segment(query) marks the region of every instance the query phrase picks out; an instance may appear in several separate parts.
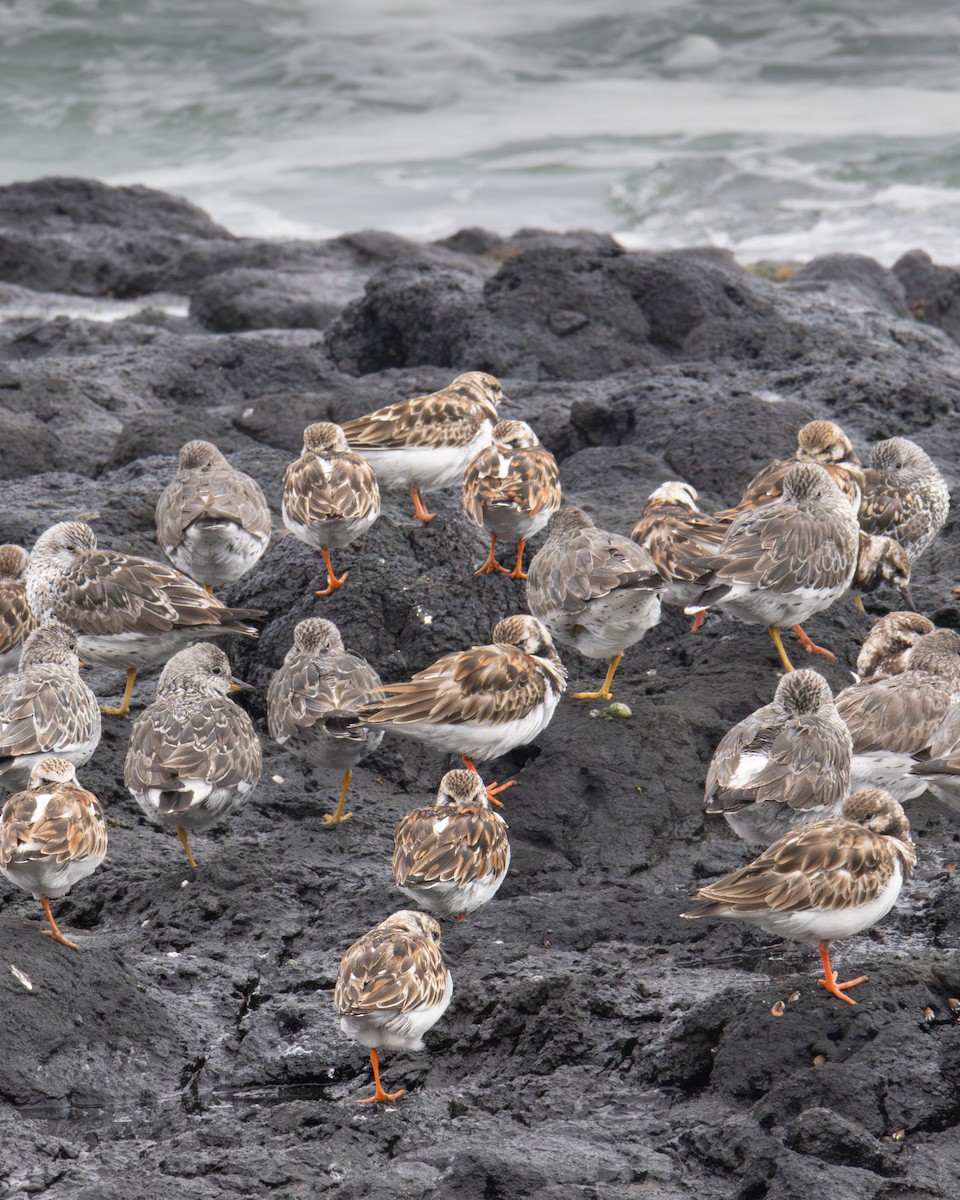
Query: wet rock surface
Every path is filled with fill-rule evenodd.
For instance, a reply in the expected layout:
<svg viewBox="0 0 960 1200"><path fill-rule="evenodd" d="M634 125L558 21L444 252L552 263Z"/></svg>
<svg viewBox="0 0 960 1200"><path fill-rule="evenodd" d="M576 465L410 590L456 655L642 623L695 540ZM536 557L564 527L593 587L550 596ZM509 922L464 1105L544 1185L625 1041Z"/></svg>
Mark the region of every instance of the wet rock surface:
<svg viewBox="0 0 960 1200"><path fill-rule="evenodd" d="M730 923L680 921L689 888L745 862L745 847L701 809L704 766L722 733L773 694L778 663L764 630L712 617L695 637L675 611L625 656L615 694L633 710L629 720L593 720L590 705L565 699L539 742L487 768L486 778L518 779L505 799L513 853L511 873L494 903L442 935L455 981L454 1002L418 1056L384 1055L384 1081L409 1095L383 1112L353 1104L370 1086L365 1053L340 1035L330 999L342 949L401 903L388 869L395 822L430 796L447 763L435 753L391 736L355 774L347 824L324 828L340 781L312 775L266 739L263 693L301 617L324 614L392 681L450 649L485 641L498 617L524 608L522 584L471 575L486 549L452 493L429 497L440 516L426 529L413 525L405 496L391 496L371 533L337 558L350 583L321 601L322 561L296 540L277 535L257 571L223 592L225 601L269 610L260 641L225 643L236 672L257 687L248 703L265 743L264 777L250 804L223 829L195 837L198 870L189 872L174 839L148 825L120 783L129 725L112 717L82 781L100 796L111 822L108 861L54 909L82 947L75 955L39 936L39 905L4 882L0 891L0 996L7 1039L0 1065L0 1196L98 1200L126 1197L304 1196L619 1200L623 1197L940 1197L953 1193L960 1164L960 1027L949 1001L960 994L958 818L928 795L910 805L920 864L896 911L879 927L836 948L839 970L871 977L849 1009L817 989L815 954ZM630 255L591 235L464 235L430 248L371 233L305 248L237 240L182 202L142 190L57 181L0 191L0 280L42 291L173 290L195 299L223 272L306 269L340 308L326 332L298 325L215 334L198 320L149 312L117 322L11 320L0 326L1 539L29 543L54 520L83 516L106 544L157 555L152 512L183 440L209 436L262 485L273 507L307 421L347 416L446 383L459 369L490 369L560 461L567 496L608 528L628 533L649 490L668 477L693 481L706 505L729 503L762 462L789 449L803 421L832 416L863 451L881 436L914 435L958 487L960 353L946 333L907 314L889 273L856 257L812 264L789 286L757 279L720 252ZM917 605L941 624L960 626L955 518L914 572ZM816 662L836 690L846 684L866 622L846 603L813 620L810 633L838 657ZM573 691L597 685L603 666L567 653ZM92 669L88 680L106 703L119 698L121 673ZM137 684L134 712L152 699L155 675Z"/></svg>

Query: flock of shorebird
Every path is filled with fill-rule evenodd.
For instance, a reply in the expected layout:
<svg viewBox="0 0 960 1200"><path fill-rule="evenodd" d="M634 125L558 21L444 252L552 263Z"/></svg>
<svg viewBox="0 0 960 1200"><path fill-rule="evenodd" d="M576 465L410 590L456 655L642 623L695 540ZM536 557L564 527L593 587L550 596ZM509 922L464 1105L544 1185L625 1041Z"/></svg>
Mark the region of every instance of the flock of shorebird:
<svg viewBox="0 0 960 1200"><path fill-rule="evenodd" d="M509 870L510 848L497 794L511 784L484 786L475 766L532 741L549 726L568 677L553 639L607 665L602 685L574 697L608 700L622 654L660 620L662 603L680 607L700 621L710 608L767 628L786 671L771 702L729 730L706 772L705 811L722 814L739 837L763 850L752 863L696 893L687 917L733 917L820 948L826 991L852 1005L829 960L830 942L870 927L891 909L916 860L902 804L930 786L950 801L960 796L960 636L913 612L895 612L877 621L857 660L859 680L834 698L822 675L791 666L780 632L792 628L806 651L824 654L801 626L842 597L890 585L909 603L910 568L945 523L950 498L941 475L924 450L902 437L878 443L864 469L843 431L827 420L804 425L794 453L763 468L734 509L704 514L689 483L667 482L653 492L630 537L599 529L582 510L563 503L557 462L524 421L499 421L500 383L473 371L439 392L399 402L342 425L313 423L283 481L282 518L288 531L324 556L327 596L345 583L330 557L363 535L380 515L380 487L409 487L417 520L431 521L422 492L461 486L464 511L490 538L489 554L475 574L497 572L525 581L528 612L500 619L489 643L447 654L406 681L384 685L368 662L345 649L337 627L320 617L303 620L267 694L269 735L313 766L341 774L340 802L324 822L343 822L352 769L391 731L463 759L463 768L443 775L435 803L406 815L395 832L393 871L397 886L425 911L397 911L345 951L334 992L342 1031L370 1049L377 1102L395 1098L380 1083L378 1050L414 1050L450 1004L453 984L439 948L440 926L430 913L462 918L493 898ZM229 697L241 684L214 638L232 634L254 637L264 612L225 606L213 593L255 567L271 540L271 513L260 487L206 441L183 446L176 476L158 498L157 540L174 566L98 546L89 525L69 520L44 531L30 553L13 545L0 548L0 786L14 792L0 815L0 871L41 901L54 940L76 949L58 928L49 905L102 863L108 843L103 811L75 774L96 753L103 713L127 715L138 671L164 663L155 698L132 725L123 783L152 822L175 831L193 868L189 834L220 822L251 797L261 773L261 745L250 716ZM128 672L121 706L103 709L79 673L80 659ZM547 539L523 572L525 543L546 527ZM497 561L497 542L517 547L512 567Z"/></svg>

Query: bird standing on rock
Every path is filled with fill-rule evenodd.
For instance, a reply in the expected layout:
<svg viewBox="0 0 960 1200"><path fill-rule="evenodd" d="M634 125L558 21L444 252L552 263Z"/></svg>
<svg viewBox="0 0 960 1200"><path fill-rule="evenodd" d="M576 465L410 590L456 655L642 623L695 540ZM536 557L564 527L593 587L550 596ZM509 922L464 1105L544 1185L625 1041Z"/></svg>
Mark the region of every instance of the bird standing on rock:
<svg viewBox="0 0 960 1200"><path fill-rule="evenodd" d="M574 694L573 698L610 700L613 679L625 649L639 641L660 620L662 580L649 553L630 539L597 528L587 514L574 506L565 506L550 519L547 539L530 564L526 592L529 610L563 643L571 645L586 657L608 659L607 674L599 691Z"/></svg>
<svg viewBox="0 0 960 1200"><path fill-rule="evenodd" d="M370 729L358 719L359 709L380 695L381 679L363 658L345 650L338 628L331 622L317 617L299 621L294 630L294 640L280 668L273 675L267 693L268 731L275 740L304 758L312 766L343 772L341 794L334 814L321 817L324 824L337 824L353 816L343 811L352 776L352 768L374 751L382 741L383 731Z"/></svg>
<svg viewBox="0 0 960 1200"><path fill-rule="evenodd" d="M48 901L65 896L75 883L93 873L102 862L107 851L107 829L101 805L95 796L78 783L74 763L58 757L44 757L34 764L30 776L29 789L11 797L0 812L0 871L13 883L30 892L39 900L50 926L43 933L68 948L78 950L79 946L65 937L58 927Z"/></svg>
<svg viewBox="0 0 960 1200"><path fill-rule="evenodd" d="M262 490L252 478L232 466L217 447L206 441L187 442L180 451L178 473L160 495L155 516L159 544L177 568L204 585L207 591L236 581L259 561L269 545L272 526L270 513Z"/></svg>
<svg viewBox="0 0 960 1200"><path fill-rule="evenodd" d="M461 375L442 390L395 403L344 423L342 427L350 447L371 463L383 488L408 487L415 510L415 518L426 524L436 516L425 508L422 491L461 485L465 469L476 453L493 443L493 427L498 421L497 406L505 402L499 380L482 372L470 372Z"/></svg>
<svg viewBox="0 0 960 1200"><path fill-rule="evenodd" d="M380 1084L379 1050L416 1051L423 1048L423 1035L437 1023L452 1001L453 981L439 948L440 928L433 916L403 909L391 915L357 941L342 956L334 992L334 1003L343 1033L369 1049L375 1085L374 1095L356 1102L365 1104L392 1101L405 1094L402 1089L388 1094Z"/></svg>
<svg viewBox="0 0 960 1200"><path fill-rule="evenodd" d="M247 713L228 698L229 691L251 687L233 678L228 658L219 647L202 643L184 649L171 659L160 676L156 699L141 715L133 726L124 768L124 784L147 816L160 827L174 828L192 869L196 864L188 842L188 832L208 829L246 803L260 778L262 762L261 747L251 720Z"/></svg>
<svg viewBox="0 0 960 1200"><path fill-rule="evenodd" d="M913 563L924 553L945 523L949 512L949 490L937 466L921 447L906 438L896 437L875 444L871 453L871 467L865 472L865 484L859 515L860 525L868 533L888 536L901 543Z"/></svg>
<svg viewBox="0 0 960 1200"><path fill-rule="evenodd" d="M489 574L495 571L514 579L527 579L523 569L523 557L526 541L545 527L551 516L560 506L562 498L558 466L553 455L541 445L529 425L520 421L502 421L493 430L494 444L480 451L469 463L463 480L463 508L473 522L490 533L490 549L487 560L473 575ZM498 564L495 557L497 539L517 545L517 562L512 572Z"/></svg>
<svg viewBox="0 0 960 1200"><path fill-rule="evenodd" d="M0 676L17 669L23 644L27 636L36 626L36 620L27 604L25 578L29 560L29 553L20 546L9 544L0 546Z"/></svg>
<svg viewBox="0 0 960 1200"><path fill-rule="evenodd" d="M826 609L850 587L856 567L860 537L856 517L848 502L824 468L811 462L792 465L783 477L783 496L767 504L743 511L730 526L716 554L705 557L701 593L685 610L695 615L714 605L748 623L765 625L786 671L794 669L783 647L780 630L792 625L806 651L835 656L829 651L814 644L800 626L809 617Z"/></svg>
<svg viewBox="0 0 960 1200"><path fill-rule="evenodd" d="M727 526L698 507L698 492L690 485L681 481L667 481L650 494L640 518L632 531L631 538L649 554L657 571L666 583L661 593L662 602L669 606L684 607L700 592L699 578L703 571L703 557L716 551L726 533Z"/></svg>
<svg viewBox="0 0 960 1200"><path fill-rule="evenodd" d="M899 803L886 792L871 788L856 792L845 800L840 818L808 824L778 839L752 863L693 893L694 907L681 915L687 918L714 916L746 921L774 935L819 947L825 977L817 983L846 1004L856 1003L845 991L866 981L866 975L840 984L829 960L830 943L868 929L890 912L915 865L916 857L908 822Z"/></svg>
<svg viewBox="0 0 960 1200"><path fill-rule="evenodd" d="M343 549L365 533L378 518L381 508L380 493L374 469L365 459L351 452L342 429L333 423L316 423L307 427L303 436L303 447L300 457L288 466L284 479L282 509L283 524L294 536L322 553L327 572L327 588L316 592L319 597L329 595L347 581L349 571L338 578L333 571L329 548Z"/></svg>
<svg viewBox="0 0 960 1200"><path fill-rule="evenodd" d="M126 669L127 681L121 706L101 708L106 715L127 716L137 671L164 661L191 642L233 634L257 638L259 632L249 622L266 616L264 611L227 607L184 574L162 563L117 551L98 549L93 529L81 521L59 523L42 534L34 547L27 573L27 593L30 606L41 621L51 618L76 631L80 656L87 662Z"/></svg>

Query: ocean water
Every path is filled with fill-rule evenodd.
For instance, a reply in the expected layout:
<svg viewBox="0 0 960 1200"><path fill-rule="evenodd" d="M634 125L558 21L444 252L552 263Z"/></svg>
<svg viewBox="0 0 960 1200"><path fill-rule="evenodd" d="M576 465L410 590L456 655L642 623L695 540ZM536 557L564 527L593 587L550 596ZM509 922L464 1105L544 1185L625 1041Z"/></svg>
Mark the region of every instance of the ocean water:
<svg viewBox="0 0 960 1200"><path fill-rule="evenodd" d="M186 196L241 235L322 237L371 226L426 240L475 224L506 234L522 226L608 230L633 249L712 243L733 249L742 260L802 260L827 251L861 251L887 262L920 245L940 261L960 262L960 6L953 0L580 0L8 0L0 0L0 183L57 173L93 176L114 183L143 183Z"/></svg>

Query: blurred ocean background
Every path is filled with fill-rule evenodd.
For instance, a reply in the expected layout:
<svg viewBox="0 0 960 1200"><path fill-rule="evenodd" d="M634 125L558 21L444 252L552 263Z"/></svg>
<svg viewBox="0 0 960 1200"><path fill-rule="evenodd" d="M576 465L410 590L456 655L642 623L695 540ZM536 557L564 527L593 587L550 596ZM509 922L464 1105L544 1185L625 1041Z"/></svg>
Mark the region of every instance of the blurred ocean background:
<svg viewBox="0 0 960 1200"><path fill-rule="evenodd" d="M0 0L0 184L50 174L86 175L114 183L142 183L190 198L237 234L318 237L370 226L428 240L474 224L505 234L522 226L611 231L630 249L711 243L732 248L741 260L801 260L826 251L862 251L888 263L919 245L941 261L960 263L960 3L944 0L382 0Z"/></svg>

